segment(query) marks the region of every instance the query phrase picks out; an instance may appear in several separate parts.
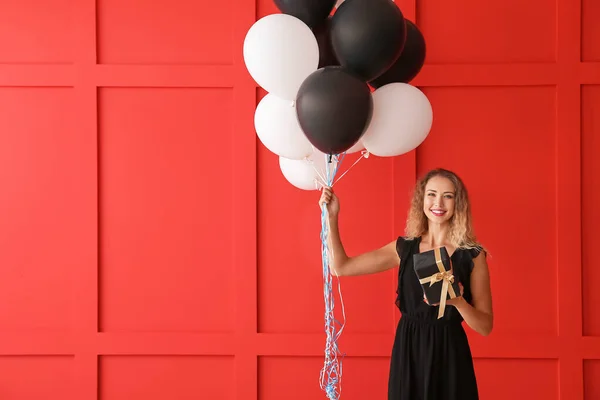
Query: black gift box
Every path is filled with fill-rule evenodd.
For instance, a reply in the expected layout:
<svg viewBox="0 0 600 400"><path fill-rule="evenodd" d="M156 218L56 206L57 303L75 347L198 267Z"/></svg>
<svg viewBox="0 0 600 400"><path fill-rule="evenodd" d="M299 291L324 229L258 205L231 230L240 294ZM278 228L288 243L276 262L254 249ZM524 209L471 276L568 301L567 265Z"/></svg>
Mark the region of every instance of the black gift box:
<svg viewBox="0 0 600 400"><path fill-rule="evenodd" d="M460 290L458 285L458 281L452 274L452 266L450 257L445 247L441 247L413 255L414 268L415 272L419 279L424 293L430 306L440 304L439 318L444 315L445 301L442 301L442 292L446 291L445 300L460 296Z"/></svg>

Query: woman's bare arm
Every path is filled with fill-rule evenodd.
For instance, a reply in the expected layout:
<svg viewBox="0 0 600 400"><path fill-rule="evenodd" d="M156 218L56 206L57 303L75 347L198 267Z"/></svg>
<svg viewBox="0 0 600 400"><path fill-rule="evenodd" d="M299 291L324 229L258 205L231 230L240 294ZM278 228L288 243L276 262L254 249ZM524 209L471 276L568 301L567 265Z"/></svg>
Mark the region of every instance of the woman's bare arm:
<svg viewBox="0 0 600 400"><path fill-rule="evenodd" d="M471 289L473 305L468 304L462 297L454 299L458 301L454 304L469 327L484 336L490 335L493 328L493 311L489 272L485 253L483 250L474 260L474 267L471 276Z"/></svg>
<svg viewBox="0 0 600 400"><path fill-rule="evenodd" d="M340 210L339 200L330 187L324 187L319 203L320 207L327 207L329 227L329 244L332 255L330 262L330 269L333 274L339 276L352 276L370 274L381 272L398 266L400 261L396 248L396 241L391 242L380 248L354 257L348 257L341 240L338 223L339 208Z"/></svg>
<svg viewBox="0 0 600 400"><path fill-rule="evenodd" d="M333 256L330 262L330 269L333 274L339 276L352 276L379 273L398 266L401 261L397 253L395 240L375 250L364 253L350 258L346 253L341 240L338 227L337 218L330 218L330 244Z"/></svg>

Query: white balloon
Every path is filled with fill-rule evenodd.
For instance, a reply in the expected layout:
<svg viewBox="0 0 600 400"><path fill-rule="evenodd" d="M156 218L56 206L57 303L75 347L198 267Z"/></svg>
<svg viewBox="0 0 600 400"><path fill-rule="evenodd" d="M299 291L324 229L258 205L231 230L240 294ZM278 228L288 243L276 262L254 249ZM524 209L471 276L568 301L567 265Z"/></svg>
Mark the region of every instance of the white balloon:
<svg viewBox="0 0 600 400"><path fill-rule="evenodd" d="M317 176L311 165L306 160L295 160L279 157L280 168L285 179L295 187L304 190L316 190L318 187L318 183Z"/></svg>
<svg viewBox="0 0 600 400"><path fill-rule="evenodd" d="M266 148L275 154L290 159L301 159L310 156L313 151L312 145L308 140L302 130L298 122L295 108L290 100L284 100L274 95L269 93L259 103L255 112L254 121L256 133L260 140Z"/></svg>
<svg viewBox="0 0 600 400"><path fill-rule="evenodd" d="M317 69L319 61L319 52L318 43L315 36L309 27L298 18L285 14L273 14L264 17L255 22L246 34L243 46L243 56L247 70L255 81L268 92L287 100L295 100L299 88L305 78Z"/></svg>
<svg viewBox="0 0 600 400"><path fill-rule="evenodd" d="M316 148L311 155L305 159L299 160L288 159L283 157L279 157L279 163L281 171L286 180L294 186L303 190L318 190L322 185L323 179L326 179L326 155L318 150Z"/></svg>
<svg viewBox="0 0 600 400"><path fill-rule="evenodd" d="M433 122L432 107L424 93L414 86L404 83L390 83L379 88L373 92L373 113L371 121L361 140L367 151L374 155L383 157L400 155L408 152L416 148L425 140L429 133Z"/></svg>
<svg viewBox="0 0 600 400"><path fill-rule="evenodd" d="M318 171L317 175L320 183L320 186L327 178L327 164L328 156L313 146L313 150L312 154L308 157L308 161L311 165L314 170ZM330 166L330 170L333 170L333 162Z"/></svg>

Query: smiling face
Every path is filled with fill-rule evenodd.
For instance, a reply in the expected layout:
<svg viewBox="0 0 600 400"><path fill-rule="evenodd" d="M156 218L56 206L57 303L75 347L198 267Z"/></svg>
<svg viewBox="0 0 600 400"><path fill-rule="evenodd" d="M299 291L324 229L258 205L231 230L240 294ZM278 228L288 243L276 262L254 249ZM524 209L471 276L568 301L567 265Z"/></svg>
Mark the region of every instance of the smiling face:
<svg viewBox="0 0 600 400"><path fill-rule="evenodd" d="M444 223L450 220L454 214L455 208L455 188L452 182L447 178L440 176L434 176L426 183L423 204L423 211L429 220L432 222L440 224Z"/></svg>
<svg viewBox="0 0 600 400"><path fill-rule="evenodd" d="M473 228L470 203L467 189L462 180L456 173L442 168L437 168L429 171L417 181L413 193L405 230L406 236L414 238L423 236L432 228L439 230L443 224L447 231L448 242L457 247L464 246L471 248L477 245L477 239Z"/></svg>

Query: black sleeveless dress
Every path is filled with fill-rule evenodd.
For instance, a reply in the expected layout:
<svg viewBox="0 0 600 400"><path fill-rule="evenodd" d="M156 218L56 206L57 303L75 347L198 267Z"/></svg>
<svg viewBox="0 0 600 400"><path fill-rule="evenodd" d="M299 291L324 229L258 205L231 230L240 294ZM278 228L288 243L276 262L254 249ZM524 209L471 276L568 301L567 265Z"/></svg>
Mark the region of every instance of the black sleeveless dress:
<svg viewBox="0 0 600 400"><path fill-rule="evenodd" d="M397 241L396 247L401 260L399 271L397 305L401 312L402 316L398 324L391 359L388 392L388 400L478 400L478 390L470 348L467 337L462 325L463 319L455 307L447 305L444 316L437 320L438 307L429 305L423 301L423 292L413 268L413 254L418 253L421 239L406 240L401 236ZM451 256L455 276L464 287L464 299L471 304L470 277L473 266L473 258L477 256L477 250L457 249Z"/></svg>

